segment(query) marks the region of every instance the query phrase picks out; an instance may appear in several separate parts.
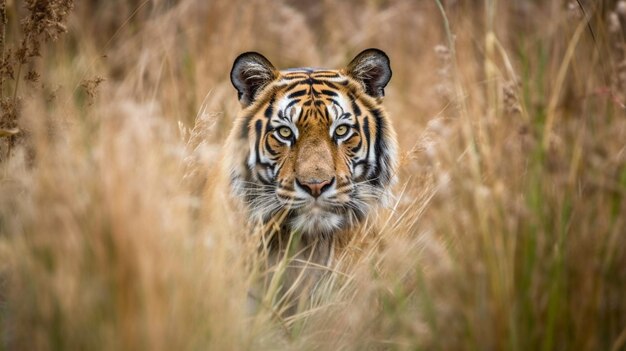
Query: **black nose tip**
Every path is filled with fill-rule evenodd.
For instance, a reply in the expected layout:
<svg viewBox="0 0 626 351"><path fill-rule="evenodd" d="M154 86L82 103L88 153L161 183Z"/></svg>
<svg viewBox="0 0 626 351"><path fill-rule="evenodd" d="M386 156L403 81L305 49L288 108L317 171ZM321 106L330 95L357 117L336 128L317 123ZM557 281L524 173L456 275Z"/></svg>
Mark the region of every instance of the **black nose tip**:
<svg viewBox="0 0 626 351"><path fill-rule="evenodd" d="M329 180L322 180L322 181L315 179L310 180L306 181L301 181L296 178L296 183L311 195L317 199L320 195L331 187L335 179L334 177Z"/></svg>

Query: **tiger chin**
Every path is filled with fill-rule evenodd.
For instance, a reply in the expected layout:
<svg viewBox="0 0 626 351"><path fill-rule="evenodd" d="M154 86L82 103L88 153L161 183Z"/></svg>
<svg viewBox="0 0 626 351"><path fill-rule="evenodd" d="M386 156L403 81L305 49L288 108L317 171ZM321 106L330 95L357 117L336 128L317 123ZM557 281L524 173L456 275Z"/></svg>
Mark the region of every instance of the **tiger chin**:
<svg viewBox="0 0 626 351"><path fill-rule="evenodd" d="M225 170L230 181L231 194L245 209L247 223L254 228L262 228L270 238L267 242L269 253L279 256L287 250L286 244L293 235L298 235L298 262L306 261L319 266L330 265L333 256L340 255L337 243L349 241L350 234L365 222L376 206L388 199L396 171L397 144L395 131L382 105L384 90L392 75L389 58L382 50L368 49L357 55L344 69L297 68L278 70L261 54L253 52L242 53L234 62L230 76L242 107L235 121L226 144Z"/></svg>

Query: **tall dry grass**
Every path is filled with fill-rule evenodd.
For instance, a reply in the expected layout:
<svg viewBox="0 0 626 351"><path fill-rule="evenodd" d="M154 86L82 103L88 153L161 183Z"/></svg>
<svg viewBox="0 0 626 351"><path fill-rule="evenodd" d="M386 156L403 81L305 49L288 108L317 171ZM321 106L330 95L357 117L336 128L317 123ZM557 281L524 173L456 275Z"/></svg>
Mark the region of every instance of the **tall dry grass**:
<svg viewBox="0 0 626 351"><path fill-rule="evenodd" d="M78 1L57 41L46 41L21 73L3 83L2 95L18 103L10 127L17 142L9 149L2 147L0 173L0 349L354 349L626 350L626 51L626 2L622 1L351 1L122 1ZM267 269L253 242L243 239L237 220L211 221L222 208L208 206L200 190L211 185L223 140L239 107L227 76L233 59L241 51L260 50L278 67L311 66L342 67L353 54L366 47L379 47L390 55L394 74L384 101L399 133L402 154L395 204L379 216L381 236L362 239L376 243L330 273L310 303L288 318L280 313L279 295L257 288ZM7 1L4 49L18 48L25 35L19 24L29 13L20 1ZM23 78L31 70L39 75L37 81Z"/></svg>

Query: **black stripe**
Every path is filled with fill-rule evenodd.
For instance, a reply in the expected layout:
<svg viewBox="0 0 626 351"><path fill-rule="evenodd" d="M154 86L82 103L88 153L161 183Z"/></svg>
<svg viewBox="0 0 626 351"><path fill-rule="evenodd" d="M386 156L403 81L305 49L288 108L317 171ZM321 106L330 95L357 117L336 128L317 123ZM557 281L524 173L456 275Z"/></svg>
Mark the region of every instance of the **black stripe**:
<svg viewBox="0 0 626 351"><path fill-rule="evenodd" d="M384 138L384 134L386 130L386 122L382 116L382 112L378 109L374 109L371 111L376 121L376 138L375 145L377 168L375 177L372 181L374 185L386 184L390 181L391 175L387 169L383 170L381 166L383 160L385 164L389 164L389 155L385 151L387 144Z"/></svg>
<svg viewBox="0 0 626 351"><path fill-rule="evenodd" d="M273 185L273 182L264 178L262 174L263 173L257 173L257 177L260 181L262 184L267 185Z"/></svg>
<svg viewBox="0 0 626 351"><path fill-rule="evenodd" d="M348 112L345 113L338 117L340 118L337 119L348 119L350 118L352 114Z"/></svg>
<svg viewBox="0 0 626 351"><path fill-rule="evenodd" d="M334 97L338 96L338 93L337 93L331 90L323 89L321 91L322 95L323 94L331 96L336 96Z"/></svg>
<svg viewBox="0 0 626 351"><path fill-rule="evenodd" d="M368 160L369 162L369 156L371 148L370 147L370 142L371 136L369 126L369 118L366 116L363 123L363 131L367 149L366 158L365 170L364 174L367 174L369 170L370 166L367 162Z"/></svg>
<svg viewBox="0 0 626 351"><path fill-rule="evenodd" d="M358 135L355 131L353 134L352 132L352 135L343 141L343 143L347 143L352 139L355 137L359 136ZM359 140L359 144L356 147L358 148L361 144L361 140ZM355 127L350 127L353 128Z"/></svg>
<svg viewBox="0 0 626 351"><path fill-rule="evenodd" d="M292 99L298 97L304 96L308 91L307 89L303 89L292 93L287 96L288 99Z"/></svg>
<svg viewBox="0 0 626 351"><path fill-rule="evenodd" d="M340 88L337 85L331 82L325 81L323 81L323 84L333 89L339 90L338 89Z"/></svg>
<svg viewBox="0 0 626 351"><path fill-rule="evenodd" d="M339 76L339 74L325 73L316 73L318 74L314 74L315 78L338 78Z"/></svg>
<svg viewBox="0 0 626 351"><path fill-rule="evenodd" d="M259 149L260 145L260 140L263 129L263 124L261 120L257 120L255 124L256 137L255 148L255 152L257 164L258 163L262 162L261 161Z"/></svg>
<svg viewBox="0 0 626 351"><path fill-rule="evenodd" d="M282 163L276 165L275 168L274 173L276 178L277 178L279 173L280 173L281 170L284 165L284 162L280 162Z"/></svg>
<svg viewBox="0 0 626 351"><path fill-rule="evenodd" d="M267 137L265 140L264 145L265 143L265 150L271 154L269 155L276 156L278 154L277 152L273 150L269 143L269 138L271 137Z"/></svg>
<svg viewBox="0 0 626 351"><path fill-rule="evenodd" d="M343 111L343 109L337 100L330 98L329 97L328 101L336 105Z"/></svg>
<svg viewBox="0 0 626 351"><path fill-rule="evenodd" d="M323 81L310 77L302 82L305 84L314 85L324 84L323 83Z"/></svg>
<svg viewBox="0 0 626 351"><path fill-rule="evenodd" d="M289 109L291 107L301 101L298 99L296 99L292 101L285 107L285 110Z"/></svg>
<svg viewBox="0 0 626 351"><path fill-rule="evenodd" d="M359 117L361 114L361 110L358 105L356 101L353 98L351 102L352 104L352 108L354 112L356 117Z"/></svg>
<svg viewBox="0 0 626 351"><path fill-rule="evenodd" d="M270 100L264 114L266 118L270 119L272 116L273 110L273 106L275 99L275 94Z"/></svg>
<svg viewBox="0 0 626 351"><path fill-rule="evenodd" d="M297 81L299 82L295 82L291 83L288 85L283 89L282 88L282 92L286 94L288 92L292 90L301 85L301 82Z"/></svg>
<svg viewBox="0 0 626 351"><path fill-rule="evenodd" d="M308 119L311 111L308 108L301 113L300 121L301 123L305 123Z"/></svg>
<svg viewBox="0 0 626 351"><path fill-rule="evenodd" d="M362 137L359 141L359 142L356 146L351 149L351 150L353 153L357 153L361 148L362 144ZM358 134L354 134L355 137ZM352 138L351 136L350 139Z"/></svg>

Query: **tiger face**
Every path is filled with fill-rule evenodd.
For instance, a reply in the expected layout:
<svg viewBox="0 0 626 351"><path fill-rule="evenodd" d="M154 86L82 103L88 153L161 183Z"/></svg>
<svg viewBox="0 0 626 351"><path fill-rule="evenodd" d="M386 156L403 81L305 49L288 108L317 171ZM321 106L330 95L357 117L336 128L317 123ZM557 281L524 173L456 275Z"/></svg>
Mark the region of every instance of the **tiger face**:
<svg viewBox="0 0 626 351"><path fill-rule="evenodd" d="M335 70L304 68L278 70L262 55L252 52L242 54L235 60L231 73L231 79L243 108L236 121L230 137L232 148L229 152L231 186L235 194L244 201L252 217L265 223L279 218L282 228L314 236L327 236L363 221L373 205L382 201L387 195L395 173L396 146L395 133L381 104L385 88L391 77L390 63L386 53L376 49L368 49L356 56L346 68Z"/></svg>

